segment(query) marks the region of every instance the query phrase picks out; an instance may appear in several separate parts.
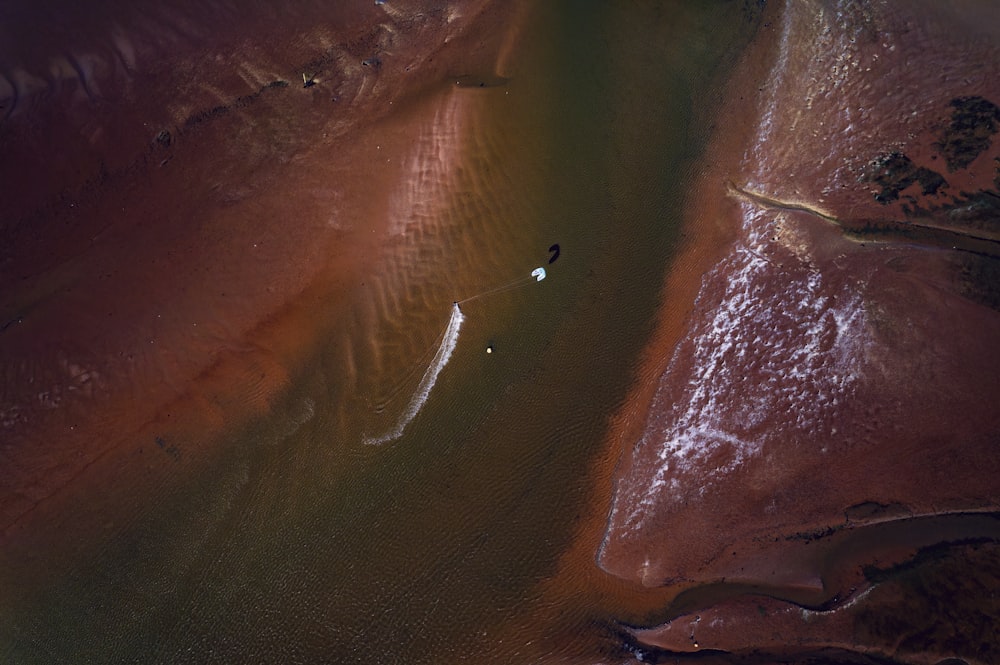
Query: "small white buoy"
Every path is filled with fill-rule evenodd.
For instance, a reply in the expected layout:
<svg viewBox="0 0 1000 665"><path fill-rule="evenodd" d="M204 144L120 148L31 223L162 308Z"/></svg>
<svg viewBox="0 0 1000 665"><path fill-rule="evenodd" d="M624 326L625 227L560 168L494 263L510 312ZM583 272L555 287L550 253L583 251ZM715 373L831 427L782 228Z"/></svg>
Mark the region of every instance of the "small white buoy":
<svg viewBox="0 0 1000 665"><path fill-rule="evenodd" d="M492 345L488 345L486 349L486 353L490 355L493 351L493 349Z"/></svg>

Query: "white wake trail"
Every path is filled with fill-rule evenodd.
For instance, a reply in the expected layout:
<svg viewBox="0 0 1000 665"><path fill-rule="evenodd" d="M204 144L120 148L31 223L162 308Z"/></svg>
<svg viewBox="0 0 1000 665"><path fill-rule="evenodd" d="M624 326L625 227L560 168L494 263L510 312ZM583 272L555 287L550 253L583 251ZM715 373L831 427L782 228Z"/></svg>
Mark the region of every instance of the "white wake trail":
<svg viewBox="0 0 1000 665"><path fill-rule="evenodd" d="M408 424L414 419L427 400L432 389L440 373L448 362L457 344L461 325L465 318L457 302L453 306L451 317L446 328L441 345L432 359L405 411L393 429L378 437L366 437L364 443L370 445L379 445L396 439L400 437Z"/></svg>

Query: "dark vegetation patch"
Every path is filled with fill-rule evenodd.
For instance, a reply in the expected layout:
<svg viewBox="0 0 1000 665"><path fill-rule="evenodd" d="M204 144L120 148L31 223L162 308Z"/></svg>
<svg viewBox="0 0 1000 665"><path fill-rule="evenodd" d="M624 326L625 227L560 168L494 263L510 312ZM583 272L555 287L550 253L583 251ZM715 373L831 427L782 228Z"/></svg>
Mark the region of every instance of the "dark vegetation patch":
<svg viewBox="0 0 1000 665"><path fill-rule="evenodd" d="M872 161L861 177L861 181L874 183L882 189L874 195L877 202L887 204L898 199L901 192L916 183L920 185L924 195L937 195L940 189L947 186L945 178L933 170L916 166L909 157L899 152L892 152L878 157Z"/></svg>
<svg viewBox="0 0 1000 665"><path fill-rule="evenodd" d="M934 145L945 158L949 171L953 172L966 167L988 148L1000 122L1000 109L995 104L980 96L970 96L953 99L949 104L953 109L950 123L941 133L939 142Z"/></svg>

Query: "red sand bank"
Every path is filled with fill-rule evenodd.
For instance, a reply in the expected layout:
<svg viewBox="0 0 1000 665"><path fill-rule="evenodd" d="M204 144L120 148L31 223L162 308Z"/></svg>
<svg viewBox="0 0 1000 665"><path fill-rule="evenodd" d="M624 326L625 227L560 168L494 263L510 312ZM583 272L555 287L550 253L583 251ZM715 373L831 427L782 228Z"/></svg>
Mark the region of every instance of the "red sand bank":
<svg viewBox="0 0 1000 665"><path fill-rule="evenodd" d="M993 662L1000 652L996 638L959 644L950 637L997 620L998 606L983 590L996 580L997 548L963 554L990 564L966 566L967 586L957 585L954 617L932 609L940 598L907 588L903 564L916 556L930 567L948 568L928 551L959 559L948 544L1000 540L997 440L1000 435L1000 320L997 282L1000 247L1000 140L1000 88L994 72L1000 59L1000 15L984 3L957 10L930 3L861 4L817 1L774 7L730 99L735 127L712 148L724 166L713 168L691 203L693 220L731 200L721 211L736 232L727 254L702 276L695 305L678 336L677 320L664 320L659 354L650 353L650 375L648 415L614 476L614 497L597 562L604 570L630 582L683 592L660 612L663 626L634 632L649 658L708 649L750 656L763 649L808 653L845 649L921 663L956 655L970 662ZM756 126L741 139L733 137L755 96ZM873 628L873 617L905 617L897 634ZM926 640L921 630L945 622L940 635Z"/></svg>

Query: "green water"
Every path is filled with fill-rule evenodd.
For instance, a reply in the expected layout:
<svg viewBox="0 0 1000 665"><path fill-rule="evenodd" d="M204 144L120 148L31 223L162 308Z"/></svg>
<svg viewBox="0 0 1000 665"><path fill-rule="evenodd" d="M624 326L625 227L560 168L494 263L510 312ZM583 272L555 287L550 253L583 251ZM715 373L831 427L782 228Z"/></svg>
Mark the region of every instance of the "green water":
<svg viewBox="0 0 1000 665"><path fill-rule="evenodd" d="M552 575L590 492L587 469L634 377L637 357L652 329L662 282L677 243L687 180L708 132L712 93L753 28L742 3L567 2L538 2L507 87L441 93L490 95L454 189L474 194L456 198L450 226L439 235L457 257L447 265L422 263L440 310L424 304L415 334L425 346L447 320L450 292L473 293L545 263L551 242L563 249L545 282L470 304L458 347L424 407L399 440L378 448L360 445L366 418L351 416L366 403L343 379L343 341L374 335L388 346L407 326L382 326L374 333L361 323L330 322L328 339L270 416L218 445L225 452L194 479L162 490L157 503L100 548L99 556L53 561L53 581L4 611L14 618L0 652L13 662L519 662L561 647L536 644L552 635L547 625L515 644L497 642L492 629L535 608L539 583ZM566 607L572 616L603 618L605 607ZM392 372L369 382L392 381Z"/></svg>

